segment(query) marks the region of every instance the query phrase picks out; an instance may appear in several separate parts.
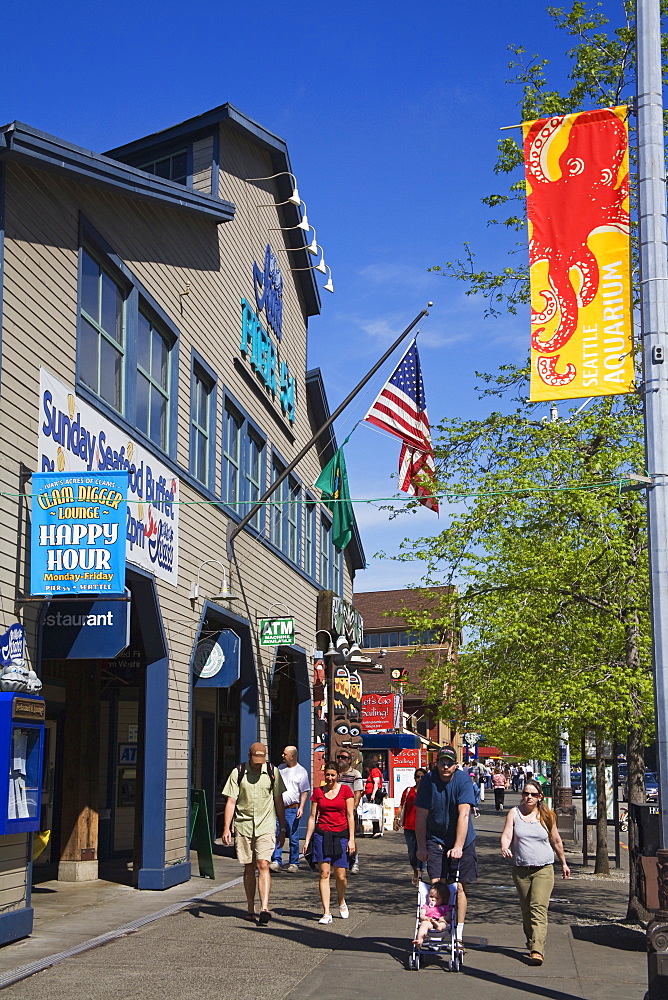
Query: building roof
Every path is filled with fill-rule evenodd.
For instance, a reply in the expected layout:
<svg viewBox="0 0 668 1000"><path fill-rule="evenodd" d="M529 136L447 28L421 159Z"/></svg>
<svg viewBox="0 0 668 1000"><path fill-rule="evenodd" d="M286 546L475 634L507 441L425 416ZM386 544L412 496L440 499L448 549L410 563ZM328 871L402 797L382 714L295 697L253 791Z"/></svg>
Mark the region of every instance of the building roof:
<svg viewBox="0 0 668 1000"><path fill-rule="evenodd" d="M234 207L230 202L196 191L181 184L149 174L137 168L70 143L15 120L0 128L0 160L9 160L70 177L100 187L113 189L132 198L157 202L206 218L215 223L230 221L234 216Z"/></svg>
<svg viewBox="0 0 668 1000"><path fill-rule="evenodd" d="M165 147L178 140L191 139L210 134L222 123L263 148L269 154L273 174L285 171L293 173L285 140L266 129L228 102L180 123L109 150L105 155L117 160L128 161L157 148ZM298 251L294 257L293 267L308 269L295 272L297 281L303 295L306 314L310 316L320 314L321 302L314 271L311 265L312 259L307 250L307 235L302 229L292 229L284 234L289 245ZM289 203L280 207L286 227L297 226L301 218L300 208ZM280 202L287 200L292 193L292 184L286 175L275 178Z"/></svg>
<svg viewBox="0 0 668 1000"><path fill-rule="evenodd" d="M355 593L354 606L363 617L365 630L379 630L388 631L408 628L406 620L400 613L391 613L403 607L421 611L438 610L439 596L449 593L453 588L441 585L427 590L405 589Z"/></svg>

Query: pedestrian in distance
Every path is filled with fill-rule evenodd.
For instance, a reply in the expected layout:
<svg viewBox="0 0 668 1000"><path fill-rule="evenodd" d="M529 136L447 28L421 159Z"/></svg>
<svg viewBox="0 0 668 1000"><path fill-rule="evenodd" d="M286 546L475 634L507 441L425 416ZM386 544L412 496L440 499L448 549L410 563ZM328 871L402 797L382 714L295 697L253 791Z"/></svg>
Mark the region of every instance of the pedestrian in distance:
<svg viewBox="0 0 668 1000"><path fill-rule="evenodd" d="M419 866L417 858L417 843L415 829L415 821L416 817L415 800L421 779L426 773L425 769L419 768L414 771L414 785L406 788L402 794L400 805L400 810L394 821L394 828L397 832L402 827L408 851L409 863L413 872L412 884L418 886L419 876Z"/></svg>
<svg viewBox="0 0 668 1000"><path fill-rule="evenodd" d="M278 767L286 789L283 794L285 817L285 832L289 842L289 859L285 870L289 873L299 872L299 831L300 821L304 813L310 790L310 782L308 773L304 767L298 763L298 752L296 746L287 746L282 753L283 763ZM277 871L282 870L282 849L277 843L270 864L270 870ZM280 832L277 819L277 838Z"/></svg>
<svg viewBox="0 0 668 1000"><path fill-rule="evenodd" d="M353 808L355 817L358 817L358 809L365 785L361 772L355 768L352 752L344 748L337 752L336 760L340 768L339 782L348 786L354 794ZM349 855L350 871L353 875L359 873L359 854L357 850Z"/></svg>
<svg viewBox="0 0 668 1000"><path fill-rule="evenodd" d="M496 767L492 776L492 785L494 793L496 810L499 811L504 809L504 800L506 785L506 780L504 775L500 768Z"/></svg>
<svg viewBox="0 0 668 1000"><path fill-rule="evenodd" d="M468 886L478 878L478 865L475 844L475 832L471 816L475 803L472 783L468 775L458 769L457 753L452 746L445 746L438 752L436 767L421 780L416 797L416 832L418 860L426 862L429 879L433 882L444 880L448 884L454 881L454 871L459 871L459 886L457 894L457 939L459 948L463 950L463 933L467 907Z"/></svg>
<svg viewBox="0 0 668 1000"><path fill-rule="evenodd" d="M472 783L475 803L473 814L476 819L480 815L478 806L480 802L480 788L478 780L478 775L476 769L470 769L468 773Z"/></svg>
<svg viewBox="0 0 668 1000"><path fill-rule="evenodd" d="M566 860L562 841L558 831L555 813L546 806L540 784L533 780L525 782L520 805L509 811L500 840L502 856L513 861L513 879L518 892L530 964L541 965L544 959L550 897L554 886L554 863L556 854L561 864L563 879L569 879L570 870Z"/></svg>
<svg viewBox="0 0 668 1000"><path fill-rule="evenodd" d="M382 816L383 801L384 797L382 772L378 766L375 758L371 757L367 757L364 762L365 794L365 801L380 807ZM382 818L379 820L372 820L372 833L374 838L382 837Z"/></svg>
<svg viewBox="0 0 668 1000"><path fill-rule="evenodd" d="M243 879L247 902L247 920L256 922L255 907L256 881L261 907L257 922L264 927L271 918L269 907L271 876L269 866L277 840L276 831L277 817L279 825L278 844L281 849L285 839L285 815L283 801L285 786L282 777L267 760L266 746L256 741L248 750L248 762L241 764L231 772L222 793L227 797L224 813L222 841L227 847L232 844L232 825L234 821L234 838L237 859L244 867Z"/></svg>
<svg viewBox="0 0 668 1000"><path fill-rule="evenodd" d="M452 907L449 903L450 893L449 886L444 881L434 882L430 887L426 904L420 907L420 923L416 937L413 943L421 947L427 934L431 930L445 931L451 920Z"/></svg>
<svg viewBox="0 0 668 1000"><path fill-rule="evenodd" d="M325 785L314 790L311 799L311 810L308 822L304 851L305 855L311 854L313 863L319 867L319 890L324 913L318 923L327 924L332 922L330 907L330 869L334 868L335 880L340 916L344 919L349 918L349 911L345 898L347 883L346 873L349 866L348 855L355 852L355 824L353 808L354 795L350 788L339 781L340 769L338 762L331 761L326 764L324 773Z"/></svg>

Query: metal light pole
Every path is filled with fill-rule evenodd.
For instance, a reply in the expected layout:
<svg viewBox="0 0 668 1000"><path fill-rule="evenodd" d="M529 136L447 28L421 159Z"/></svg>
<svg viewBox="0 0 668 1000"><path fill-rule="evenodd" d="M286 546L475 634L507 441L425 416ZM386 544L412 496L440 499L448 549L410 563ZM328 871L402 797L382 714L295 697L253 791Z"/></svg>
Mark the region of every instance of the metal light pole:
<svg viewBox="0 0 668 1000"><path fill-rule="evenodd" d="M668 254L666 227L666 188L662 85L660 0L636 0L638 148L638 176L643 386L645 409L645 440L648 472L654 481L647 491L652 625L661 846L657 859L660 909L647 927L648 961L648 999L656 1000L667 995L668 979L668 901L666 894L668 867L668 708Z"/></svg>
<svg viewBox="0 0 668 1000"><path fill-rule="evenodd" d="M668 249L666 231L666 193L662 83L660 0L637 0L637 64L639 215L641 319L647 467L654 484L647 490L653 644L661 837L662 847L668 847Z"/></svg>

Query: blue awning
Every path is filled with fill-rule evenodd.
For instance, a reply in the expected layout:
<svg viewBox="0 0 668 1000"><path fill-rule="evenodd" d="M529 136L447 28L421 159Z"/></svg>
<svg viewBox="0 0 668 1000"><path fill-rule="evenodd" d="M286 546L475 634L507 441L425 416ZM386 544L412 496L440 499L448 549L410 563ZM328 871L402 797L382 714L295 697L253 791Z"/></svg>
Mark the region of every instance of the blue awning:
<svg viewBox="0 0 668 1000"><path fill-rule="evenodd" d="M418 735L407 733L384 733L372 734L362 733L363 749L374 750L391 749L391 750L414 749L421 749L421 741Z"/></svg>

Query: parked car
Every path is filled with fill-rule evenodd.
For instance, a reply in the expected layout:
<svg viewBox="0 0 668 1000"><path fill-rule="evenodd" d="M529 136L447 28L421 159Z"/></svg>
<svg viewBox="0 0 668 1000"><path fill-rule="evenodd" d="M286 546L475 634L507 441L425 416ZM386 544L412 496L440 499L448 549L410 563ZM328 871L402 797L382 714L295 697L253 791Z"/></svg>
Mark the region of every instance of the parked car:
<svg viewBox="0 0 668 1000"><path fill-rule="evenodd" d="M658 780L655 772L645 771L645 780L646 802L658 802ZM628 802L628 780L626 779L623 786L622 793L622 799Z"/></svg>

